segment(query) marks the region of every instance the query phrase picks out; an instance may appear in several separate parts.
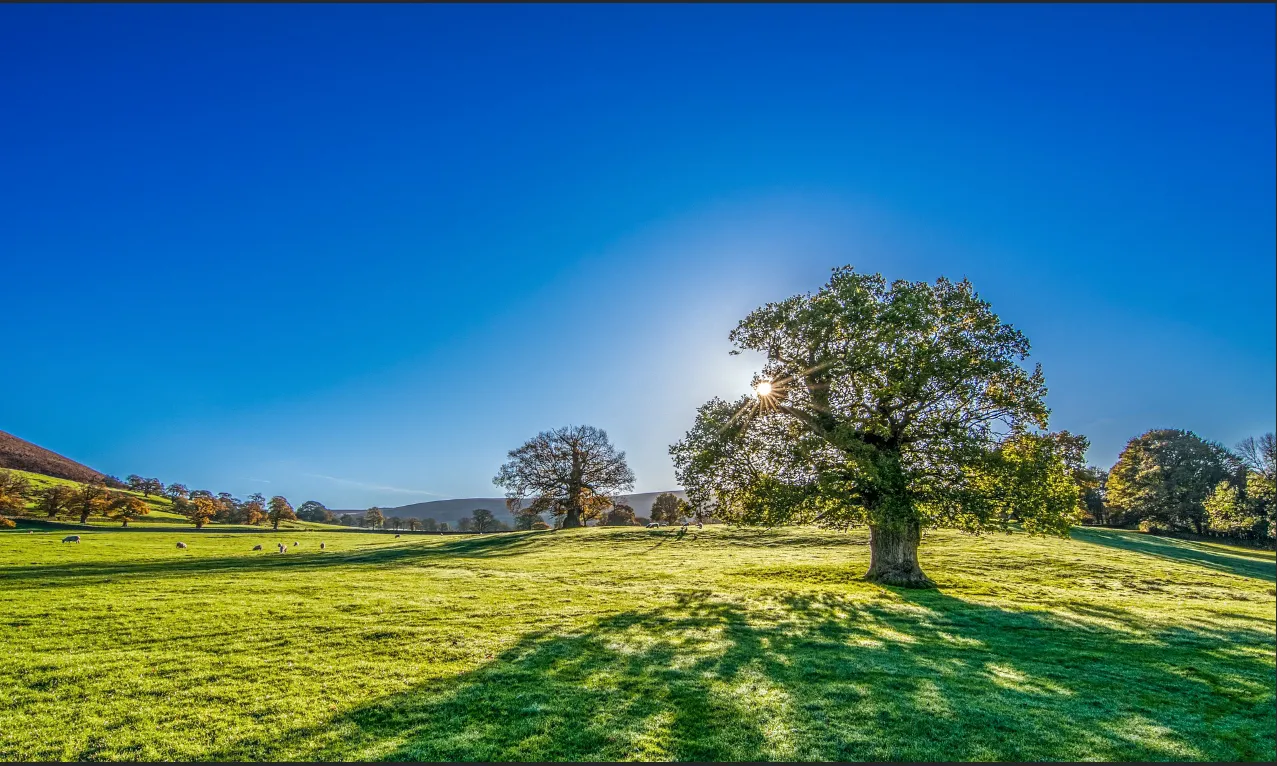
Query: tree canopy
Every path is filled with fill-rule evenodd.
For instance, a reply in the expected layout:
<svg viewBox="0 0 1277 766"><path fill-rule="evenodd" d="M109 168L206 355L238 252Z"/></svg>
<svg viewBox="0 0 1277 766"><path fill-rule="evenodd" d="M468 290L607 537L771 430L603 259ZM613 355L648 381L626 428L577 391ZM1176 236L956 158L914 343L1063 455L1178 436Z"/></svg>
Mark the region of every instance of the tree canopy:
<svg viewBox="0 0 1277 766"><path fill-rule="evenodd" d="M509 507L516 513L524 508L534 514L548 513L560 520L563 528L580 527L612 506L616 495L633 489L634 475L626 463L624 452L616 450L603 430L588 425L566 427L543 432L508 454L509 461L501 466L493 484L505 489Z"/></svg>
<svg viewBox="0 0 1277 766"><path fill-rule="evenodd" d="M1057 496L1051 483L1020 494L1014 515L1006 512L1005 479L1027 473L1051 477L1066 470L1052 440L1024 441L1027 434L1047 427L1046 387L1040 367L1025 369L1030 343L1022 333L1000 319L967 281L893 282L843 266L819 291L768 304L746 316L730 334L736 353L747 350L765 354L764 370L754 379L755 394L730 403L717 398L702 406L688 435L670 448L678 477L695 506L720 518L755 524L809 522L837 528L866 524L870 529L871 563L867 579L907 586L931 586L917 562L917 548L925 527L948 526L975 532L1021 523L1030 531L1061 532L1077 503Z"/></svg>
<svg viewBox="0 0 1277 766"><path fill-rule="evenodd" d="M1154 429L1130 440L1109 473L1106 488L1108 506L1127 522L1137 520L1172 530L1191 530L1202 534L1207 523L1206 499L1214 493L1219 483L1229 478L1231 455L1220 445L1203 439L1189 431L1173 429Z"/></svg>

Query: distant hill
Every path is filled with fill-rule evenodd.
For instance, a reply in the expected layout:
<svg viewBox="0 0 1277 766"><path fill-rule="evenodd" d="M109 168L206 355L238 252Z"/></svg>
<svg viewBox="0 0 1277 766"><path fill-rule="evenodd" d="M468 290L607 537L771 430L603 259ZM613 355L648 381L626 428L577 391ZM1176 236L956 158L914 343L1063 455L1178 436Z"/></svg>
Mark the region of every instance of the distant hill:
<svg viewBox="0 0 1277 766"><path fill-rule="evenodd" d="M470 516L475 509L484 508L492 512L498 519L509 523L513 521L513 517L506 509L504 497L468 498L425 502L390 508L382 508L384 515L421 519L430 518L453 525L462 518ZM653 502L660 492L651 492L625 495L627 504L634 508L636 515L648 517ZM346 513L362 513L363 509L358 510L332 511L339 515ZM670 490L675 496L685 499L685 493L681 490Z"/></svg>
<svg viewBox="0 0 1277 766"><path fill-rule="evenodd" d="M74 481L85 482L103 477L102 473L54 452L26 441L6 432L0 431L0 468L16 469Z"/></svg>

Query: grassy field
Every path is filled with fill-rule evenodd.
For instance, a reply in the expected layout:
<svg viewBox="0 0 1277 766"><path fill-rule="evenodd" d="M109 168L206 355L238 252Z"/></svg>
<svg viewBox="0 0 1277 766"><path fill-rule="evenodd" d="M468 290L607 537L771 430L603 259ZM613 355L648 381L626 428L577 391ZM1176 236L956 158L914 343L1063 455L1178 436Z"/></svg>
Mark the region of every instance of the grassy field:
<svg viewBox="0 0 1277 766"><path fill-rule="evenodd" d="M1273 553L1094 529L1077 530L1069 540L934 533L924 540L924 566L941 588L908 592L860 582L868 556L865 536L798 529L765 532L714 527L699 533L611 528L482 536L408 537L332 532L302 535L286 554L251 552L252 544L294 540L288 535L87 532L81 545L60 544L61 532L0 531L0 759L297 760L321 759L468 760L1274 760L1275 618Z"/></svg>

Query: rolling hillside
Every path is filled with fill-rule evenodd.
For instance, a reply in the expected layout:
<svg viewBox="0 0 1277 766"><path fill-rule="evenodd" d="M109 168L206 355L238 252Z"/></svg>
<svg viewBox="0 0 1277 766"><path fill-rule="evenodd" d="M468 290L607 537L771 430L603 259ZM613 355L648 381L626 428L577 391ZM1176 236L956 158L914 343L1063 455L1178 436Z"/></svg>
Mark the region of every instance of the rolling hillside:
<svg viewBox="0 0 1277 766"><path fill-rule="evenodd" d="M4 431L0 431L0 468L15 469L48 476L84 482L103 477L102 473L54 452L26 441Z"/></svg>

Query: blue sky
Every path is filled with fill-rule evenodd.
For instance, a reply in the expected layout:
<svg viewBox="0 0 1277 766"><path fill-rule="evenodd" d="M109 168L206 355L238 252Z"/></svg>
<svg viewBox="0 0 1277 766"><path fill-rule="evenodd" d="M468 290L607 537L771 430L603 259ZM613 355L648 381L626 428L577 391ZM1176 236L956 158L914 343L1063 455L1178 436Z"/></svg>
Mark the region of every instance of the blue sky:
<svg viewBox="0 0 1277 766"><path fill-rule="evenodd" d="M673 486L668 450L707 398L743 393L758 359L728 356L727 332L754 306L818 287L840 263L902 279L969 278L998 312L1028 335L1047 376L1053 425L1092 437L1091 461L1109 466L1127 439L1152 427L1183 427L1228 444L1275 427L1274 6L808 6L8 5L0 7L0 251L6 374L0 377L0 428L113 474L141 473L218 491L279 493L343 508L498 494L489 481L508 450L542 429L583 422L603 427L629 456L642 492Z"/></svg>

